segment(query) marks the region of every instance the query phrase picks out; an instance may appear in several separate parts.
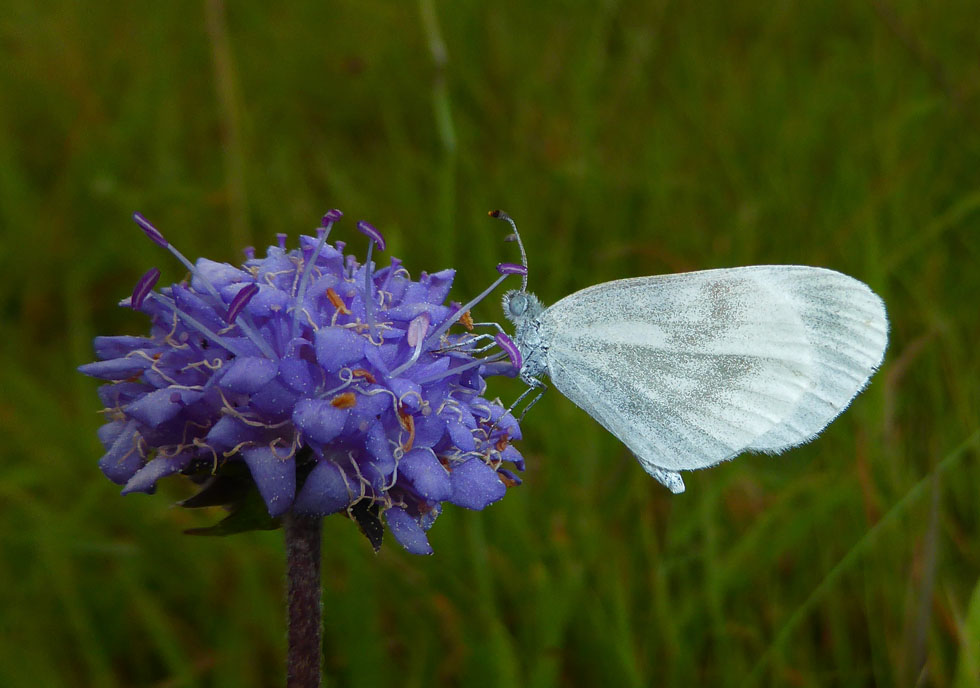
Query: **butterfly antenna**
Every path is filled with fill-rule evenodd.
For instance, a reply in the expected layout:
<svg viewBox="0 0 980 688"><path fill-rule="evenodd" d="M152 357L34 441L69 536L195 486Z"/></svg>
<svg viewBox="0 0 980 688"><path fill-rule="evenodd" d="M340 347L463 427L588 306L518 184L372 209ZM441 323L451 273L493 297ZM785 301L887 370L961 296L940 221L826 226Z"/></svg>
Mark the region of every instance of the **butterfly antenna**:
<svg viewBox="0 0 980 688"><path fill-rule="evenodd" d="M528 282L527 271L527 260L524 246L514 220L503 210L492 210L487 214L491 217L497 218L506 221L510 225L513 230L513 236L516 240L520 250L523 266L525 270L522 279L522 284L521 291L526 291Z"/></svg>

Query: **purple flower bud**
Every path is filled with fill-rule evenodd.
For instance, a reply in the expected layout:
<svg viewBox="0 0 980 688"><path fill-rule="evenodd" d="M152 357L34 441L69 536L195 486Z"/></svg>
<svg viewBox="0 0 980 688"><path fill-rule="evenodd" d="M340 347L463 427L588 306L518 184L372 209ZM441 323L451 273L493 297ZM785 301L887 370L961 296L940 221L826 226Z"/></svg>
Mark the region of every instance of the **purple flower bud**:
<svg viewBox="0 0 980 688"><path fill-rule="evenodd" d="M357 223L357 229L363 234L367 236L375 243L379 250L385 250L386 244L384 237L374 226L367 222L362 220Z"/></svg>
<svg viewBox="0 0 980 688"><path fill-rule="evenodd" d="M157 268L152 268L144 274L137 283L133 291L130 303L133 310L139 310L148 294L152 291L161 274Z"/></svg>
<svg viewBox="0 0 980 688"><path fill-rule="evenodd" d="M499 263L496 268L501 275L512 274L527 275L527 268L522 265L511 263Z"/></svg>
<svg viewBox="0 0 980 688"><path fill-rule="evenodd" d="M169 247L169 243L163 236L143 215L138 212L134 212L132 218L149 238L160 246L165 248Z"/></svg>

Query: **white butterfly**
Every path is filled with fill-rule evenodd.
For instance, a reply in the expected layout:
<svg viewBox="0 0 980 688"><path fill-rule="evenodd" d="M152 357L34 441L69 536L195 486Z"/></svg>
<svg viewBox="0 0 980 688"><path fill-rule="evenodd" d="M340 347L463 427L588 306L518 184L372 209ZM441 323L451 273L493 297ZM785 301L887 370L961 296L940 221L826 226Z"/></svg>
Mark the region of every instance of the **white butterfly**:
<svg viewBox="0 0 980 688"><path fill-rule="evenodd" d="M522 356L521 377L532 389L546 387L539 377L546 373L557 389L611 432L634 453L646 471L676 494L686 489L678 471L706 468L749 451L776 454L815 438L865 386L882 361L887 342L888 324L883 302L865 283L829 269L789 265L772 265L722 269L612 281L577 291L547 308L524 288L504 296L504 314L515 326L514 341Z"/></svg>

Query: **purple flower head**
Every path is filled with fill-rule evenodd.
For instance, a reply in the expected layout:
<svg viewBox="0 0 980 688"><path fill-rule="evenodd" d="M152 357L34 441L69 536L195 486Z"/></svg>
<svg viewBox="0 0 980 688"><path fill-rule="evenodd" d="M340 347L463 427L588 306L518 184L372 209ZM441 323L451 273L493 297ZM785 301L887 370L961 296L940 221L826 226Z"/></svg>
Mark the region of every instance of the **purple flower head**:
<svg viewBox="0 0 980 688"><path fill-rule="evenodd" d="M370 248L384 250L384 236L365 221L357 225L370 239L367 261L343 253L343 242L327 243L330 227L343 215L334 209L326 214L316 237L300 236L299 247L289 250L282 234L262 259L249 250L241 268L204 259L191 264L141 214L133 217L152 240L175 255L190 271L190 280L153 291L158 272L150 271L124 303L150 317L150 335L96 337L97 362L80 366L80 372L108 381L99 391L108 422L98 432L106 451L99 467L126 492L153 492L158 479L180 472L203 486L184 506L240 505L246 493L257 494L271 519L289 512L324 515L343 512L356 521L375 546L380 546L382 518L404 549L417 554L432 553L426 535L445 503L481 510L521 482L513 471L523 470L523 459L510 442L520 438L520 427L498 402L486 398L486 376L514 373L500 359L514 358L514 345L487 334L449 331L459 321L472 327L468 311L487 292L463 306L446 303L455 272L449 269L412 279L396 258L380 269L372 260ZM504 350L486 354L496 345Z"/></svg>

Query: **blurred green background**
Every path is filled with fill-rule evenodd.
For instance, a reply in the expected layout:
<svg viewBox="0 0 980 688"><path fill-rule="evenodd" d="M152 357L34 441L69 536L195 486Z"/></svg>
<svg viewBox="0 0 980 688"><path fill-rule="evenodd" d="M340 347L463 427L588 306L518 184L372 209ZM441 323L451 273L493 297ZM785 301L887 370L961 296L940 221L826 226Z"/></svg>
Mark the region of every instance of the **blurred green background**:
<svg viewBox="0 0 980 688"><path fill-rule="evenodd" d="M6 0L0 10L0 557L0 686L274 686L282 683L285 642L282 533L264 531L220 540L180 535L221 515L170 508L189 488L175 478L156 495L123 497L98 471L96 382L74 372L90 358L93 335L144 332L143 318L114 306L151 265L176 282L184 270L138 232L128 216L140 209L187 255L239 262L244 244L267 245L276 232L309 233L330 206L348 213L334 236L358 241L352 222L369 218L412 272L458 267L454 297L463 301L493 280L495 263L517 257L486 210L503 206L518 220L528 247L532 287L547 303L586 285L621 277L754 263L802 263L836 268L869 283L887 302L893 327L887 361L868 389L818 441L778 458L752 456L686 477L688 493L675 497L646 476L621 445L558 393L548 394L525 422L526 483L482 514L449 507L431 533L435 557L413 558L390 541L376 557L348 519L327 518L324 539L325 665L329 686L975 686L980 682L979 305L980 287L980 47L975 0L814 3L540 2L197 2L145 3ZM494 389L507 401L521 388L505 380ZM493 298L475 315L499 318Z"/></svg>

